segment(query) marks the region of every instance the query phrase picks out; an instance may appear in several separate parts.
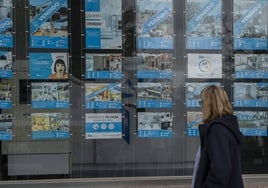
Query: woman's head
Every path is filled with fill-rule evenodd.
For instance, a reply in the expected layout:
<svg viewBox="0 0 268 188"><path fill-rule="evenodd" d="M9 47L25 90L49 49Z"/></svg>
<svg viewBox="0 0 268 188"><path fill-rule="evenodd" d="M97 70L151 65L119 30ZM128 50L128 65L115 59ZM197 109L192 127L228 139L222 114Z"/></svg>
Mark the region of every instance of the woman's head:
<svg viewBox="0 0 268 188"><path fill-rule="evenodd" d="M55 61L54 68L54 72L59 72L59 70L63 72L66 72L66 67L65 63L62 59L58 59Z"/></svg>
<svg viewBox="0 0 268 188"><path fill-rule="evenodd" d="M221 117L227 115L232 115L233 113L233 109L229 100L226 92L223 88L213 85L212 85L203 89L201 93L201 99L203 115L203 122L206 123L207 123L216 118Z"/></svg>

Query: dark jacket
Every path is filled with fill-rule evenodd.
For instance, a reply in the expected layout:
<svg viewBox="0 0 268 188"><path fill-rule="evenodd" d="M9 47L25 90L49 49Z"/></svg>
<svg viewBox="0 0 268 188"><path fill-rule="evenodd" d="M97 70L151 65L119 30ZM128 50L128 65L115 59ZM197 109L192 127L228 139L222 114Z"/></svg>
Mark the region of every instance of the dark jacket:
<svg viewBox="0 0 268 188"><path fill-rule="evenodd" d="M196 177L195 181L194 188L244 188L241 172L240 145L243 136L239 129L238 122L236 116L231 115L223 117L214 120L208 124L199 125L199 131L201 142L201 154L199 166Z"/></svg>

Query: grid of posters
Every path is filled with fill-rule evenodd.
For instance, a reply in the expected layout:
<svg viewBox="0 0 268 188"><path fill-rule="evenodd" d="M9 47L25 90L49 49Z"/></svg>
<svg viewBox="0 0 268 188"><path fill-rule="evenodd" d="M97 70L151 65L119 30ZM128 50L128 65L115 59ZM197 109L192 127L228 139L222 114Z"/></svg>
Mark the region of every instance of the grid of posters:
<svg viewBox="0 0 268 188"><path fill-rule="evenodd" d="M203 116L203 113L201 112L192 111L188 111L187 114L187 136L199 136L199 132L198 127L199 124L202 124L203 118L202 120Z"/></svg>
<svg viewBox="0 0 268 188"><path fill-rule="evenodd" d="M70 133L69 128L70 127L69 114L67 113L32 113L31 116L31 121L32 139L47 139L64 138L68 138L70 137Z"/></svg>
<svg viewBox="0 0 268 188"><path fill-rule="evenodd" d="M12 125L12 114L0 114L0 140L12 140L13 136Z"/></svg>
<svg viewBox="0 0 268 188"><path fill-rule="evenodd" d="M268 0L246 0L248 1L240 0L234 0L234 6L233 4L234 9L233 20L234 49L249 50L266 50L268 46L267 28L268 26Z"/></svg>
<svg viewBox="0 0 268 188"><path fill-rule="evenodd" d="M136 15L137 49L173 49L174 44L174 40L173 11L173 0L137 0L136 2L137 10Z"/></svg>
<svg viewBox="0 0 268 188"><path fill-rule="evenodd" d="M240 129L244 136L267 136L268 115L268 112L264 111L235 111L235 115L237 116L239 124Z"/></svg>
<svg viewBox="0 0 268 188"><path fill-rule="evenodd" d="M121 109L122 105L122 104L121 83L85 83L85 105L87 109Z"/></svg>
<svg viewBox="0 0 268 188"><path fill-rule="evenodd" d="M30 53L29 55L30 69L30 78L33 79L68 79L68 54L66 53L55 53L46 52L42 53Z"/></svg>
<svg viewBox="0 0 268 188"><path fill-rule="evenodd" d="M264 78L267 79L268 77L268 54L235 54L235 78L255 79L260 79Z"/></svg>
<svg viewBox="0 0 268 188"><path fill-rule="evenodd" d="M0 79L0 110L1 108L4 109L10 109L12 106L12 81L9 79Z"/></svg>
<svg viewBox="0 0 268 188"><path fill-rule="evenodd" d="M173 113L171 112L138 112L138 137L147 137L164 138L168 138L172 137L173 133Z"/></svg>
<svg viewBox="0 0 268 188"><path fill-rule="evenodd" d="M8 51L0 51L0 78L12 78L12 52Z"/></svg>
<svg viewBox="0 0 268 188"><path fill-rule="evenodd" d="M122 54L91 54L87 53L85 54L86 58L86 79L121 79L122 77Z"/></svg>
<svg viewBox="0 0 268 188"><path fill-rule="evenodd" d="M5 47L12 48L13 46L13 9L12 11L13 4L13 0L0 0L0 47Z"/></svg>
<svg viewBox="0 0 268 188"><path fill-rule="evenodd" d="M68 49L68 11L67 0L29 0L29 4L30 26L30 48L45 48L64 49Z"/></svg>
<svg viewBox="0 0 268 188"><path fill-rule="evenodd" d="M205 82L203 83L199 82L195 82L193 83L186 83L186 107L200 107L200 103L199 105L200 99L200 95L202 90L206 87L212 85L220 86L220 83L218 82Z"/></svg>
<svg viewBox="0 0 268 188"><path fill-rule="evenodd" d="M121 0L95 0L87 1L89 0L84 0L85 4L85 26L86 48L89 49L122 49L122 4Z"/></svg>
<svg viewBox="0 0 268 188"><path fill-rule="evenodd" d="M187 36L186 41L187 49L222 49L222 0L187 0L186 11L186 32Z"/></svg>
<svg viewBox="0 0 268 188"><path fill-rule="evenodd" d="M188 56L188 68L187 66L188 74L187 72L188 78L222 78L222 55L220 54L195 54L189 53Z"/></svg>
<svg viewBox="0 0 268 188"><path fill-rule="evenodd" d="M233 91L234 97L234 106L237 107L263 107L267 108L268 106L268 83L260 83L262 82L256 83L250 83L240 82L238 83L234 83L234 93Z"/></svg>
<svg viewBox="0 0 268 188"><path fill-rule="evenodd" d="M171 79L173 75L172 76L173 66L173 58L172 54L166 53L160 53L156 54L150 53L138 53L137 56L137 78L163 78Z"/></svg>
<svg viewBox="0 0 268 188"><path fill-rule="evenodd" d="M86 125L86 139L107 139L118 138L122 138L122 114L120 113L86 113L85 117Z"/></svg>
<svg viewBox="0 0 268 188"><path fill-rule="evenodd" d="M145 82L139 82L137 85L137 107L140 108L172 108L173 106L172 96L173 90L172 85L169 83L165 83Z"/></svg>
<svg viewBox="0 0 268 188"><path fill-rule="evenodd" d="M32 107L33 108L53 108L51 109L60 108L69 108L70 104L70 100L69 83L67 82L33 82L32 81L31 86Z"/></svg>

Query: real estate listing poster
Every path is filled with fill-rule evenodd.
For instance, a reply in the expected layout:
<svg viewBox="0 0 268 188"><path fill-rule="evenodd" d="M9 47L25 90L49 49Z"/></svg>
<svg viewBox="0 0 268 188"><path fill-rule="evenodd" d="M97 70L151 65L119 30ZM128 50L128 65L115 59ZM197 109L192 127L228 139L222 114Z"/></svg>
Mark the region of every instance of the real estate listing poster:
<svg viewBox="0 0 268 188"><path fill-rule="evenodd" d="M30 53L29 55L30 69L30 79L67 79L69 78L68 69L68 64L69 66L68 59L68 54L66 53L59 53L42 52L38 53Z"/></svg>
<svg viewBox="0 0 268 188"><path fill-rule="evenodd" d="M268 77L268 54L235 54L235 78L252 79L267 79Z"/></svg>
<svg viewBox="0 0 268 188"><path fill-rule="evenodd" d="M85 86L85 104L87 109L121 109L122 107L122 100L121 87L121 83L86 83Z"/></svg>
<svg viewBox="0 0 268 188"><path fill-rule="evenodd" d="M69 114L67 113L32 113L31 116L31 126L32 134L31 132L32 139L51 139L66 138L70 138L70 133L69 126L70 128Z"/></svg>
<svg viewBox="0 0 268 188"><path fill-rule="evenodd" d="M166 53L160 53L156 54L152 53L138 53L137 56L137 78L153 78L160 79L162 78L171 79L173 75L172 76L173 68L173 58L172 54Z"/></svg>
<svg viewBox="0 0 268 188"><path fill-rule="evenodd" d="M13 19L13 0L0 0L0 47L5 47L12 48L13 46L13 41L14 37L13 34L13 24L14 20Z"/></svg>
<svg viewBox="0 0 268 188"><path fill-rule="evenodd" d="M68 21L69 17L68 16L68 6L67 4L68 0L29 0L29 4L30 26L30 48L45 48L64 49L68 49L69 44L68 43L69 39L68 34L68 26L69 28Z"/></svg>
<svg viewBox="0 0 268 188"><path fill-rule="evenodd" d="M237 116L239 124L240 131L242 132L244 136L267 136L267 127L268 117L268 113L264 111L235 111L235 115Z"/></svg>
<svg viewBox="0 0 268 188"><path fill-rule="evenodd" d="M0 79L0 110L1 108L4 109L8 109L12 108L12 86L13 88L12 80L10 79Z"/></svg>
<svg viewBox="0 0 268 188"><path fill-rule="evenodd" d="M138 82L137 87L137 108L172 108L173 106L172 95L173 97L173 89L171 84L169 83L165 83L145 82Z"/></svg>
<svg viewBox="0 0 268 188"><path fill-rule="evenodd" d="M31 85L31 90L32 108L69 108L70 104L70 100L69 83L67 82L32 82Z"/></svg>
<svg viewBox="0 0 268 188"><path fill-rule="evenodd" d="M237 49L244 50L267 50L268 44L267 30L268 26L268 0L234 0L234 6L233 21L234 49L239 50Z"/></svg>
<svg viewBox="0 0 268 188"><path fill-rule="evenodd" d="M201 91L206 87L212 85L220 86L220 83L218 82L195 82L191 83L190 82L186 83L186 107L200 107L200 105L199 103L201 99L200 98Z"/></svg>
<svg viewBox="0 0 268 188"><path fill-rule="evenodd" d="M186 9L186 41L187 49L222 49L222 0L187 0Z"/></svg>
<svg viewBox="0 0 268 188"><path fill-rule="evenodd" d="M121 0L84 0L85 4L85 27L86 49L122 49L122 4Z"/></svg>
<svg viewBox="0 0 268 188"><path fill-rule="evenodd" d="M4 114L0 113L0 140L12 140L13 138L13 132L12 128L13 128L12 122L13 118L12 119L12 114Z"/></svg>
<svg viewBox="0 0 268 188"><path fill-rule="evenodd" d="M198 127L199 124L202 124L203 120L202 117L203 119L203 113L199 111L198 112L194 111L188 111L187 114L187 136L199 136L199 132Z"/></svg>
<svg viewBox="0 0 268 188"><path fill-rule="evenodd" d="M85 114L86 132L86 139L109 139L122 138L122 114L120 113L87 113Z"/></svg>
<svg viewBox="0 0 268 188"><path fill-rule="evenodd" d="M10 51L0 51L0 78L12 78L12 52Z"/></svg>
<svg viewBox="0 0 268 188"><path fill-rule="evenodd" d="M193 54L189 53L188 55L188 59L187 72L188 78L222 78L222 55L220 54L201 54L203 53Z"/></svg>
<svg viewBox="0 0 268 188"><path fill-rule="evenodd" d="M136 22L137 44L137 49L173 49L174 43L174 39L173 16L173 0L137 0L136 3L137 8L136 17Z"/></svg>
<svg viewBox="0 0 268 188"><path fill-rule="evenodd" d="M234 106L237 107L252 107L256 108L259 107L263 107L267 108L268 106L268 83L264 83L258 82L260 83L253 83L238 82L234 83L234 93L233 91L234 97Z"/></svg>
<svg viewBox="0 0 268 188"><path fill-rule="evenodd" d="M85 54L86 62L86 79L121 79L122 77L122 54L91 54L87 53Z"/></svg>
<svg viewBox="0 0 268 188"><path fill-rule="evenodd" d="M173 113L171 112L138 112L138 128L137 132L138 137L165 138L169 138L173 136Z"/></svg>

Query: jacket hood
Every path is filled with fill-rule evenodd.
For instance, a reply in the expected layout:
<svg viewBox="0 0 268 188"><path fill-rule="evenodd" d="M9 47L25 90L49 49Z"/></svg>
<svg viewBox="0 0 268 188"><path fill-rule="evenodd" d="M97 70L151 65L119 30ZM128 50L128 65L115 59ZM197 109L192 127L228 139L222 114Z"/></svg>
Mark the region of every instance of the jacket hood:
<svg viewBox="0 0 268 188"><path fill-rule="evenodd" d="M213 125L214 124L218 124L225 127L233 134L236 139L237 143L241 143L243 138L243 134L240 131L238 121L236 116L232 115L228 115L228 116L221 117L217 119L216 119L209 123L209 125L208 129L210 129Z"/></svg>

